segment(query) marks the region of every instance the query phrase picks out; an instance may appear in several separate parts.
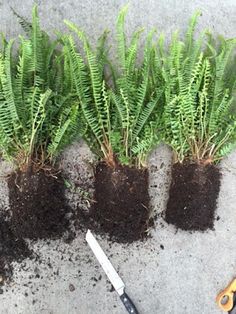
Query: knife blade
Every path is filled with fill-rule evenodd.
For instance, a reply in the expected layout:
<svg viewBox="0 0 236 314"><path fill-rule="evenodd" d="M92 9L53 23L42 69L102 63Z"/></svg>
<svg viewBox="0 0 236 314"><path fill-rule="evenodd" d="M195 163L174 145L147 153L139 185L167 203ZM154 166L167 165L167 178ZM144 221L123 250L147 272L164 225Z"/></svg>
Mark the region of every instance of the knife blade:
<svg viewBox="0 0 236 314"><path fill-rule="evenodd" d="M138 312L135 306L132 301L126 293L125 290L125 285L123 281L118 274L109 260L97 241L90 230L88 230L86 234L86 240L98 261L102 267L107 276L114 288L118 294L128 313L133 314L138 314Z"/></svg>

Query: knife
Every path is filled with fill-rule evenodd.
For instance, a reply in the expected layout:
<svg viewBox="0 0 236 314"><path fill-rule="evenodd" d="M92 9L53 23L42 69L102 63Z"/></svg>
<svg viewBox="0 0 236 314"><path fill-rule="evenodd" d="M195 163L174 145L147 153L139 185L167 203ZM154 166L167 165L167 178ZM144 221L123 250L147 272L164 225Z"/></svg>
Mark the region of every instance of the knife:
<svg viewBox="0 0 236 314"><path fill-rule="evenodd" d="M139 314L135 306L132 301L126 293L125 290L125 285L121 278L120 277L107 257L93 235L89 229L86 234L86 240L97 259L107 276L114 288L118 294L128 313L133 314Z"/></svg>

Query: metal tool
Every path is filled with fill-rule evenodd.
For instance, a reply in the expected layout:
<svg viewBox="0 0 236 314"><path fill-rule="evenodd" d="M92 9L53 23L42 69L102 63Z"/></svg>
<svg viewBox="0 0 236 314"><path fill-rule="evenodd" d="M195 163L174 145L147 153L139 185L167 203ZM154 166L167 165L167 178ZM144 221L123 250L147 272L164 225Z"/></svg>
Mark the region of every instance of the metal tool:
<svg viewBox="0 0 236 314"><path fill-rule="evenodd" d="M230 282L230 283L224 290L219 293L216 299L216 301L218 305L222 310L231 314L236 314L236 278Z"/></svg>
<svg viewBox="0 0 236 314"><path fill-rule="evenodd" d="M236 292L234 295L233 305L234 303L232 310L227 313L232 314L236 314Z"/></svg>
<svg viewBox="0 0 236 314"><path fill-rule="evenodd" d="M86 240L88 243L91 249L99 262L114 288L119 295L121 300L125 307L128 313L133 314L138 314L138 312L135 306L132 301L129 297L125 292L125 285L124 283L118 274L105 254L90 230L88 230L86 234Z"/></svg>

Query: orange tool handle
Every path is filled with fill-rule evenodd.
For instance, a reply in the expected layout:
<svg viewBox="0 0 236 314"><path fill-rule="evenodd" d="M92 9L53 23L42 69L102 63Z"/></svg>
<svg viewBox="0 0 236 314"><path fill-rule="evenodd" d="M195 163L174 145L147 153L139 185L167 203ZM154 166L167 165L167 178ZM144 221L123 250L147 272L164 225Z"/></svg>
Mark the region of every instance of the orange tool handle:
<svg viewBox="0 0 236 314"><path fill-rule="evenodd" d="M218 305L222 310L227 312L231 310L233 307L234 292L236 292L236 278L231 281L231 282L224 290L219 293L216 299L216 301Z"/></svg>

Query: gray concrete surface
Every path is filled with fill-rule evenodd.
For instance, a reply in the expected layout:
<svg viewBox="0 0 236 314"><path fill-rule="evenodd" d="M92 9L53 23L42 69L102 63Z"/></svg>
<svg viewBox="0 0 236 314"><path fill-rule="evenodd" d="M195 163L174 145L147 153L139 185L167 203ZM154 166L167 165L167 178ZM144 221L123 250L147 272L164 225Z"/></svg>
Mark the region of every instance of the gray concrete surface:
<svg viewBox="0 0 236 314"><path fill-rule="evenodd" d="M178 231L173 227L166 224L160 216L156 223L155 230L150 230L152 236L148 241L127 246L111 243L105 239L100 239L100 243L126 283L128 292L135 302L141 314L218 314L222 312L215 306L215 296L236 274L236 252L235 248L236 238L236 151L222 162L221 166L223 174L217 212L220 218L215 224L215 230L204 233ZM13 282L4 288L4 292L0 297L0 314L121 314L126 312L115 293L110 291L111 287L84 240L84 233L79 230L76 239L70 244L59 241L29 243L39 257L38 261L27 260L21 264L16 264ZM203 13L198 28L208 27L213 28L215 32L231 37L236 35L236 0L218 1L214 0L204 1L165 0L153 1L142 0L138 1L131 0L127 23L128 34L140 25L149 28L155 26L161 31L166 31L167 37L174 28L185 28L189 16L197 9L201 9ZM38 1L42 25L49 30L53 28L65 29L62 20L66 18L72 20L85 29L94 41L104 28L114 29L114 22L119 9L126 1L122 0L64 1ZM89 162L93 157L86 146L78 143L71 147L64 153L61 162L73 182L81 182L81 191L68 190L68 196L73 204L80 202L86 211L89 195L84 195L83 186L89 186L89 194L93 191L91 166ZM160 146L150 157L149 166L150 170L150 191L154 211L160 213L164 211L170 177L171 152L164 146ZM1 30L9 36L16 36L19 31L18 25L10 10L10 5L21 14L29 18L33 1L1 0L0 5L0 16ZM11 169L7 163L2 163L0 174L0 204L3 209L8 206L7 190L5 176Z"/></svg>
<svg viewBox="0 0 236 314"><path fill-rule="evenodd" d="M98 36L102 33L104 29L108 29L114 32L114 27L117 15L119 11L125 4L129 3L129 11L126 22L128 35L138 27L142 26L147 29L155 28L160 32L164 31L168 38L173 30L179 29L184 30L191 15L197 10L201 10L202 16L199 20L199 29L208 28L212 29L215 33L219 33L229 37L235 36L236 16L236 0L188 0L190 1L182 0L141 0L137 1L133 0L128 1L124 0L86 0L82 1L72 0L35 0L37 1L27 0L22 1L16 0L0 0L1 31L5 33L10 37L15 37L19 35L20 28L16 19L10 9L11 6L21 15L30 19L33 3L37 3L39 8L39 14L41 18L41 25L52 34L55 28L64 31L68 28L63 24L63 19L68 19L74 22L85 30L94 43Z"/></svg>
<svg viewBox="0 0 236 314"><path fill-rule="evenodd" d="M221 314L215 303L215 296L236 274L236 252L235 248L236 236L236 217L235 213L236 191L236 151L221 163L221 167L223 175L217 214L220 218L215 224L215 230L204 233L198 232L191 233L176 230L173 226L167 225L162 218L157 219L155 229L149 230L152 237L145 242L140 242L130 245L113 244L106 239L98 238L102 246L127 285L127 291L136 303L141 314ZM121 314L125 311L115 292L111 292L111 286L84 240L85 233L78 231L76 239L70 244L60 241L56 241L29 243L39 257L38 261L27 260L20 264L16 264L14 276L10 286L6 286L4 292L0 297L1 304L0 313L9 314ZM150 175L150 191L154 213L159 213L164 209L167 196L170 176L171 151L165 146L161 146L151 154L149 161ZM92 180L91 166L86 161L94 159L85 144L79 143L67 149L63 156L62 162L73 184L79 179L82 187L88 184L88 177ZM4 162L2 166L6 175L10 169ZM7 199L6 195L1 194L1 202ZM71 202L81 202L78 197ZM2 177L1 189L5 182Z"/></svg>

